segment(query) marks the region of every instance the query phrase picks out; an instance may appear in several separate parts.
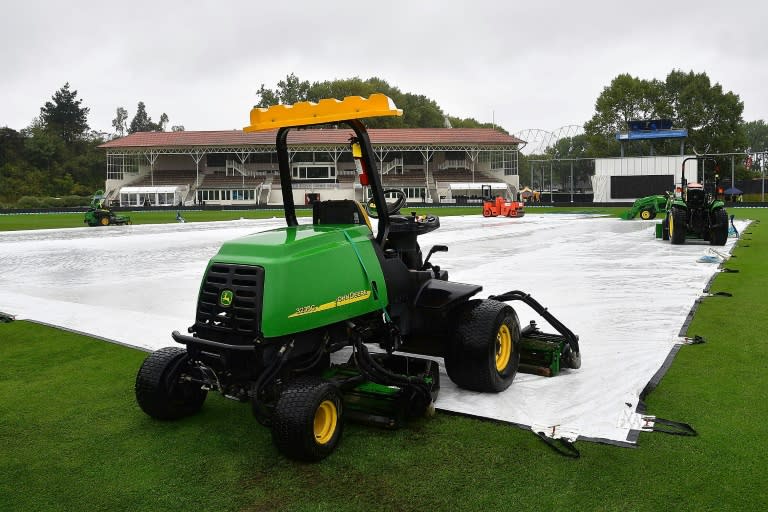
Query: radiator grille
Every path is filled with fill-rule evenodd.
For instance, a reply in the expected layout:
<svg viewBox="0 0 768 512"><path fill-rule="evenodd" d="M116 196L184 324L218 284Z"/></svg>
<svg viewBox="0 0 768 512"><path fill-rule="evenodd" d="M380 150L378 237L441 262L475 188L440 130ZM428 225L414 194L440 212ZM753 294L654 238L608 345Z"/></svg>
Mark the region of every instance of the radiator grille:
<svg viewBox="0 0 768 512"><path fill-rule="evenodd" d="M203 282L198 302L195 328L199 335L217 341L226 341L230 343L251 342L260 332L263 291L264 273L263 267L228 264L214 264L208 269Z"/></svg>

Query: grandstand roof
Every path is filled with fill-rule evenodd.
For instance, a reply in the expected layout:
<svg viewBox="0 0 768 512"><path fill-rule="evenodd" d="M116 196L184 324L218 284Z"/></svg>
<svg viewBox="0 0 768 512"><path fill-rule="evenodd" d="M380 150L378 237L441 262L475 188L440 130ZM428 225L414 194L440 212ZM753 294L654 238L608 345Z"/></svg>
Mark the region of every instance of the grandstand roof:
<svg viewBox="0 0 768 512"><path fill-rule="evenodd" d="M273 145L275 141L276 131L246 133L240 130L225 131L141 132L109 141L98 147L106 149L164 147L217 146ZM510 145L522 143L521 139L490 128L406 128L404 129L372 129L368 130L372 144L384 144L389 145L406 144L410 145L419 144L434 146L459 144ZM293 145L346 144L353 134L352 130L327 128L323 129L294 130L289 133L288 143Z"/></svg>

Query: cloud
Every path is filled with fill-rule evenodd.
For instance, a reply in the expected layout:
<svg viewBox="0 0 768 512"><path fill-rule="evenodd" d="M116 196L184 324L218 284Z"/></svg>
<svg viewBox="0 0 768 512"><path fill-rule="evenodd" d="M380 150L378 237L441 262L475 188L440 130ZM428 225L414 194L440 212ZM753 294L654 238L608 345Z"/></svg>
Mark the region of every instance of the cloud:
<svg viewBox="0 0 768 512"><path fill-rule="evenodd" d="M590 1L564 3L547 0L527 4L499 1L393 1L373 4L340 0L321 3L299 0L276 3L245 2L203 3L140 0L125 4L85 1L58 4L33 0L7 5L0 23L0 70L0 124L19 129L27 125L55 91L68 81L91 110L89 122L93 128L109 131L116 107L124 106L132 116L138 101L144 101L153 120L166 111L172 123L199 130L241 128L261 83L271 88L292 71L303 80L319 81L353 77L380 77L402 90L432 97L449 115L497 122L511 131L585 123L591 116L598 93L619 73L662 80L673 68L703 72L744 99L746 119L768 119L768 100L761 90L768 71L761 63L764 33L761 23L768 11L764 4L752 4L749 13L686 0L676 2L646 1L642 6Z"/></svg>

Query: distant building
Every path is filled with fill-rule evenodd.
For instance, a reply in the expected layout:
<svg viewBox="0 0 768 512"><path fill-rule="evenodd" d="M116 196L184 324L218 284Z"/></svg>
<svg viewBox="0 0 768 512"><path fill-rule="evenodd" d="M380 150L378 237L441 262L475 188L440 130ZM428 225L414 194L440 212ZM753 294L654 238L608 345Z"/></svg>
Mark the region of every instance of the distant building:
<svg viewBox="0 0 768 512"><path fill-rule="evenodd" d="M595 158L595 171L592 181L595 202L626 202L650 195L672 192L681 181L682 162L687 157L684 153L684 144L688 134L687 130L673 128L671 120L661 119L652 120L633 120L628 122L628 132L616 133L616 140L621 143L621 158ZM654 140L680 140L680 155L670 156L656 156L653 144ZM634 141L647 141L650 157L625 157L626 147ZM688 181L693 182L698 180L697 162L693 160L686 163L686 177Z"/></svg>
<svg viewBox="0 0 768 512"><path fill-rule="evenodd" d="M241 205L245 204L282 205L282 193L275 150L275 132L245 133L234 129L230 131L139 132L101 144L107 155L106 197L111 203L125 206L195 204ZM401 188L411 202L461 202L479 197L477 184L491 184L512 196L519 189L518 166L518 148L524 141L494 129L427 128L423 129L370 129L369 133L384 188ZM358 183L349 146L352 133L349 129L322 128L292 131L289 135L294 202L301 204L316 199L354 199L365 201L367 191Z"/></svg>

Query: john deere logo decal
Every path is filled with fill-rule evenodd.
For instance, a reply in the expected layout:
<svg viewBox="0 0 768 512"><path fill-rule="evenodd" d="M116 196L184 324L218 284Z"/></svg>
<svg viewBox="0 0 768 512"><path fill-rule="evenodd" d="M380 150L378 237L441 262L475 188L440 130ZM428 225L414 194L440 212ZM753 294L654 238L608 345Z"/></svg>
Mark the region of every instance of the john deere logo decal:
<svg viewBox="0 0 768 512"><path fill-rule="evenodd" d="M230 290L226 289L221 292L219 299L220 306L227 307L231 305L234 297L234 292Z"/></svg>

